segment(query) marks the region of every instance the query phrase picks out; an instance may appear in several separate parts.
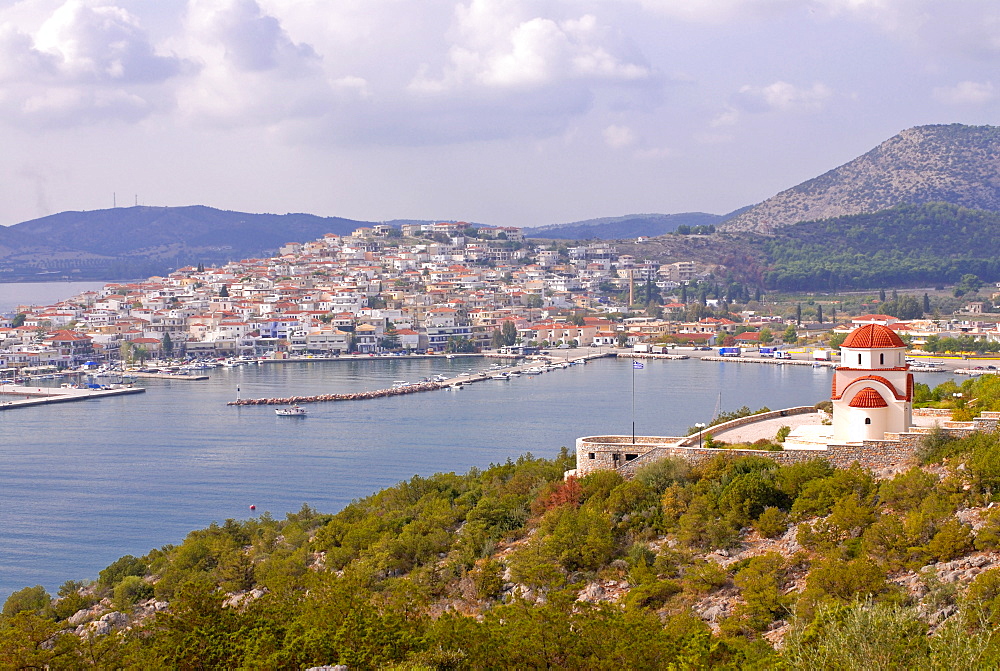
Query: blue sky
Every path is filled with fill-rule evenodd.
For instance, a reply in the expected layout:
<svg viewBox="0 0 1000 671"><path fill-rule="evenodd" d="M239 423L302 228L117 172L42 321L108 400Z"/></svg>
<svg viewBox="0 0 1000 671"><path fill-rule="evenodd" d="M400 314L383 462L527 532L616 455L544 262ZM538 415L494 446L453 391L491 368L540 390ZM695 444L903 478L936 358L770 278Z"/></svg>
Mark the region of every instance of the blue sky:
<svg viewBox="0 0 1000 671"><path fill-rule="evenodd" d="M257 212L307 212L360 219L451 218L500 225L532 226L640 212L727 211L755 202L852 159L906 127L932 123L997 124L1000 48L1000 3L976 0L948 3L929 0L463 0L124 0L0 2L0 224L8 225L58 211L101 209L113 204L198 205Z"/></svg>

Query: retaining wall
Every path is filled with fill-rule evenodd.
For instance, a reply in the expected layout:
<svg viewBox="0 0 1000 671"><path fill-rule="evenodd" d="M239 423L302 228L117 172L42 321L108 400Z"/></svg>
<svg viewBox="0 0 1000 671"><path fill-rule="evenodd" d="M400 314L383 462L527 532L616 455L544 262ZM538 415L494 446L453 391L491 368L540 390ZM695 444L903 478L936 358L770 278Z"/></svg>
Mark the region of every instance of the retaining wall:
<svg viewBox="0 0 1000 671"><path fill-rule="evenodd" d="M788 449L776 452L746 449L724 449L689 446L692 436L682 438L637 436L634 443L631 436L594 436L577 439L577 464L576 475L580 477L599 469L615 469L628 479L640 468L665 457L678 457L695 464L724 454L734 456L755 455L771 459L783 465L818 458L826 459L835 466L845 468L857 463L870 471L911 462L931 428L915 427L911 432L889 433L881 440L867 440L859 444L829 444L826 449ZM963 438L976 433L995 433L1000 425L1000 412L985 412L970 422L944 422L941 427L951 438ZM717 431L722 427L729 428L767 419L815 410L803 407L765 413L710 427Z"/></svg>

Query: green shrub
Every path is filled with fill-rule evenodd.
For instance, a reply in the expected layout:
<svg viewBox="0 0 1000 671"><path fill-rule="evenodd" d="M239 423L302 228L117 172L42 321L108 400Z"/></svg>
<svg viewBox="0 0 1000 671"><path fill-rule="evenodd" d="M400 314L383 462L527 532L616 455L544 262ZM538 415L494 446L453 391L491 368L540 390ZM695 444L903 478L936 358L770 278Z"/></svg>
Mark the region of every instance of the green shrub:
<svg viewBox="0 0 1000 671"><path fill-rule="evenodd" d="M124 578L130 576L144 576L149 568L145 562L131 555L125 555L114 562L103 570L99 572L98 584L102 587L109 588L113 588Z"/></svg>
<svg viewBox="0 0 1000 671"><path fill-rule="evenodd" d="M648 583L634 587L630 590L624 601L626 607L656 609L661 607L673 596L682 591L680 586L677 582L670 580L659 580L654 582Z"/></svg>
<svg viewBox="0 0 1000 671"><path fill-rule="evenodd" d="M114 596L113 601L115 606L118 610L125 611L130 610L137 602L152 598L154 591L153 586L137 576L127 576L120 581L114 588Z"/></svg>
<svg viewBox="0 0 1000 671"><path fill-rule="evenodd" d="M781 426L777 432L776 437L776 441L782 444L791 432L791 426Z"/></svg>
<svg viewBox="0 0 1000 671"><path fill-rule="evenodd" d="M20 590L13 592L6 600L3 606L2 613L3 617L12 617L22 612L39 613L48 607L52 598L40 584L33 587L26 587Z"/></svg>
<svg viewBox="0 0 1000 671"><path fill-rule="evenodd" d="M784 534L788 527L788 516L778 508L772 506L764 509L758 518L755 525L758 532L762 537L769 538L776 538Z"/></svg>

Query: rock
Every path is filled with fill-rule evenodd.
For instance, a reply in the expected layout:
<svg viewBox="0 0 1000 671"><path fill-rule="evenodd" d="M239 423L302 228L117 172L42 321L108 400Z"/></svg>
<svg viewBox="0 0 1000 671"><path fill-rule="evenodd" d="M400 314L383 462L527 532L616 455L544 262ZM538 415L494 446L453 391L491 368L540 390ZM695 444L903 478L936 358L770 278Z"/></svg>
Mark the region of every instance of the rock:
<svg viewBox="0 0 1000 671"><path fill-rule="evenodd" d="M91 608L79 610L67 619L67 623L73 626L78 626L92 619L96 616L96 612Z"/></svg>
<svg viewBox="0 0 1000 671"><path fill-rule="evenodd" d="M127 615L121 612L114 611L106 614L100 618L100 622L106 623L113 628L120 628L125 626L129 623L129 619Z"/></svg>
<svg viewBox="0 0 1000 671"><path fill-rule="evenodd" d="M701 613L701 618L713 623L718 622L721 618L725 617L727 609L725 604L717 604L709 607Z"/></svg>
<svg viewBox="0 0 1000 671"><path fill-rule="evenodd" d="M606 600L606 593L602 586L596 582L591 582L578 593L577 600L580 601L594 603L604 600Z"/></svg>

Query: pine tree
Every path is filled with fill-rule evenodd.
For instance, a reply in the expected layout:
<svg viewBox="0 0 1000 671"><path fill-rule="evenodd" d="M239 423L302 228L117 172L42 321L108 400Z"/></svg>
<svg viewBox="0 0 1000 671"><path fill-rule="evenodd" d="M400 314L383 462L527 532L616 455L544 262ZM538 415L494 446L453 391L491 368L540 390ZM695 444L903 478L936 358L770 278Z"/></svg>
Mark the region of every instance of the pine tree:
<svg viewBox="0 0 1000 671"><path fill-rule="evenodd" d="M801 304L797 304L796 309L796 323L801 326L801 317L802 313Z"/></svg>
<svg viewBox="0 0 1000 671"><path fill-rule="evenodd" d="M817 304L817 321L821 324L824 322L823 313L822 305Z"/></svg>
<svg viewBox="0 0 1000 671"><path fill-rule="evenodd" d="M931 311L930 306L930 302L929 297L926 292L923 296L923 312L928 313Z"/></svg>

